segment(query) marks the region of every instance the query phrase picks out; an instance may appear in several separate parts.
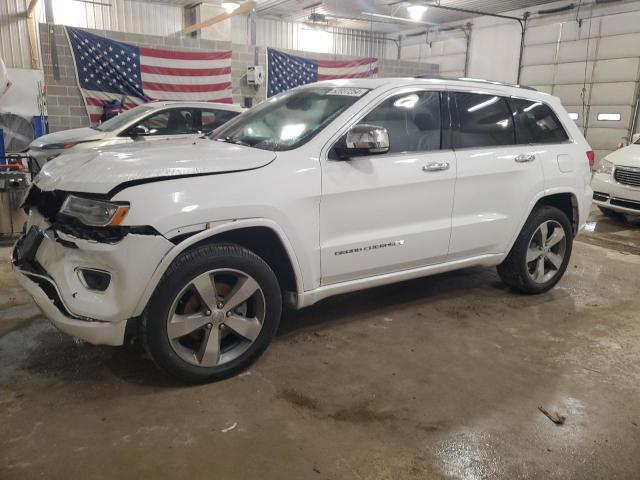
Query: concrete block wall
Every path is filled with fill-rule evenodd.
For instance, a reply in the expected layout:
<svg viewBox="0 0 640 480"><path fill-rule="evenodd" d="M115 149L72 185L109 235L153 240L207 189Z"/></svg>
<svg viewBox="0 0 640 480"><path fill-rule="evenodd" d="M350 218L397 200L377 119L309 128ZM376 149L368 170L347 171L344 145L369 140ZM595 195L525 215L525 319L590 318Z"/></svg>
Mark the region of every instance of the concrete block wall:
<svg viewBox="0 0 640 480"><path fill-rule="evenodd" d="M39 24L44 75L47 88L47 97L50 131L53 132L90 125L89 120L77 82L71 52L63 26ZM259 87L247 85L245 76L247 66L254 64L254 48L247 45L234 44L230 42L175 36L164 37L99 30L89 30L96 34L115 40L153 48L170 48L186 50L232 50L232 83L234 102L243 105L245 97L250 97L255 105L265 98L266 84ZM438 72L438 65L398 60L379 59L379 77L412 76L420 74L433 74ZM292 51L290 53L315 59L346 59L350 57L337 55ZM55 40L60 76L59 80L55 80L51 58L51 46L50 35ZM266 68L266 49L258 46L258 64Z"/></svg>

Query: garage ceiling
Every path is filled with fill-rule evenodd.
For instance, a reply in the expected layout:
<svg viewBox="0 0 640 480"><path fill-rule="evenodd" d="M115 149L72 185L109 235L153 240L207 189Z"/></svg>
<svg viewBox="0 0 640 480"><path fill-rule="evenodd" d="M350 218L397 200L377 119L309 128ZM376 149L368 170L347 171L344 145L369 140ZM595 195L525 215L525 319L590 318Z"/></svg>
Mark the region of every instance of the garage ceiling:
<svg viewBox="0 0 640 480"><path fill-rule="evenodd" d="M259 15L279 18L283 20L299 22L309 22L311 14L324 15L324 20L316 23L332 26L388 33L398 33L414 29L411 24L395 20L365 15L362 12L368 12L373 14L408 18L406 7L409 3L401 0L256 0ZM489 2L485 0L442 0L435 2L424 1L425 4L436 3L442 6L481 11L488 13L502 13L525 8L533 8L539 5L548 4L550 0L497 0ZM437 8L429 8L422 20L429 23L444 24L469 19L477 15L461 12L449 11ZM199 3L220 4L222 0L145 0L186 6Z"/></svg>

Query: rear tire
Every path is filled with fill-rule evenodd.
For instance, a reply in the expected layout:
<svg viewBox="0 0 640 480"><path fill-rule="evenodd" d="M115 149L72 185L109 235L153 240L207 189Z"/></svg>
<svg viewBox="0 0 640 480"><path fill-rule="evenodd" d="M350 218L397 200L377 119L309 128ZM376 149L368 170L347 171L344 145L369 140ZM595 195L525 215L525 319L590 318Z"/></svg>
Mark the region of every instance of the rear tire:
<svg viewBox="0 0 640 480"><path fill-rule="evenodd" d="M157 287L143 315L143 331L145 347L159 367L181 381L192 383L205 383L230 377L242 371L262 354L277 331L280 319L282 306L281 292L276 276L266 262L247 249L231 244L208 244L183 252L170 266Z"/></svg>
<svg viewBox="0 0 640 480"><path fill-rule="evenodd" d="M566 269L571 256L573 233L571 224L566 214L562 211L555 207L544 205L535 208L531 213L507 257L497 268L498 273L503 282L512 288L522 293L531 294L540 294L553 288L562 277Z"/></svg>

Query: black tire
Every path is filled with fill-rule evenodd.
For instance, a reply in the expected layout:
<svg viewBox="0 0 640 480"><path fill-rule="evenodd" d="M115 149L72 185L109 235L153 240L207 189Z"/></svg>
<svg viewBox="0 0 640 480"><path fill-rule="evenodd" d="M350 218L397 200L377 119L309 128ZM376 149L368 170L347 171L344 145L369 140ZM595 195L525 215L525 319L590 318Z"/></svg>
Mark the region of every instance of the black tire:
<svg viewBox="0 0 640 480"><path fill-rule="evenodd" d="M527 294L538 294L543 293L553 288L562 277L569 262L572 250L573 230L570 221L565 213L559 209L548 205L544 205L535 208L530 215L515 242L510 252L506 258L497 268L498 273L503 282L516 291ZM565 233L566 243L562 264L553 277L543 283L537 283L531 277L528 270L527 257L527 250L534 234L543 223L549 221L554 221L560 224Z"/></svg>
<svg viewBox="0 0 640 480"><path fill-rule="evenodd" d="M624 214L608 208L600 206L598 206L598 207L603 214L607 217L615 219L622 219L624 218Z"/></svg>
<svg viewBox="0 0 640 480"><path fill-rule="evenodd" d="M142 318L142 327L145 347L156 364L162 369L181 381L188 383L203 383L215 381L230 377L242 371L259 357L264 351L277 331L282 309L282 299L279 284L275 275L266 262L250 251L237 245L229 244L206 244L189 250L178 256L165 273L151 298ZM191 364L181 358L171 345L167 332L167 319L175 299L186 285L199 275L215 269L233 269L250 275L258 284L264 296L265 312L261 330L256 339L244 353L227 363L211 367L204 367Z"/></svg>

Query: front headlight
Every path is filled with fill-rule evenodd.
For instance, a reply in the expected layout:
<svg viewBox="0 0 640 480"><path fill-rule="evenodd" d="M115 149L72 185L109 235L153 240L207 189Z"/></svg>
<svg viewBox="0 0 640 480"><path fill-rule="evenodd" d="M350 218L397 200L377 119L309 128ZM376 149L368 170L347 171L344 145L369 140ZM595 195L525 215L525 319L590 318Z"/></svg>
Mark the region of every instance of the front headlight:
<svg viewBox="0 0 640 480"><path fill-rule="evenodd" d="M41 148L45 150L57 149L68 149L73 147L78 143L76 142L74 143L61 143L43 144Z"/></svg>
<svg viewBox="0 0 640 480"><path fill-rule="evenodd" d="M68 216L75 217L87 226L119 226L129 211L129 205L118 204L99 200L69 195L64 202L61 208L60 213Z"/></svg>
<svg viewBox="0 0 640 480"><path fill-rule="evenodd" d="M614 165L613 163L603 158L599 162L596 171L597 173L606 174L611 174L613 173Z"/></svg>

